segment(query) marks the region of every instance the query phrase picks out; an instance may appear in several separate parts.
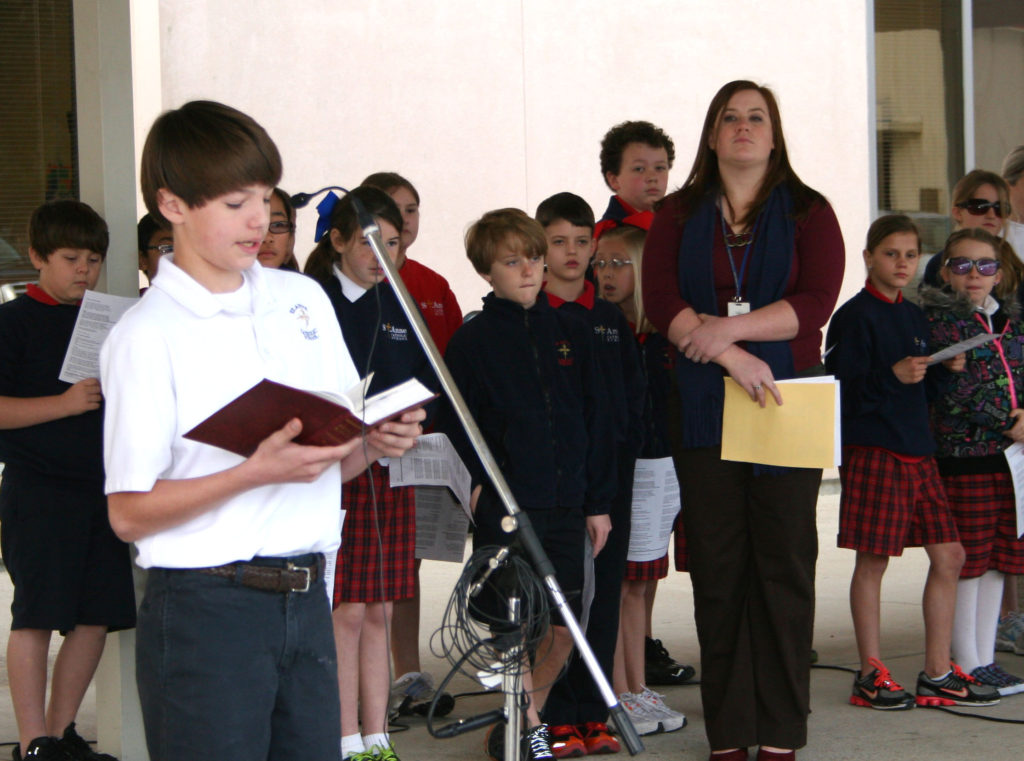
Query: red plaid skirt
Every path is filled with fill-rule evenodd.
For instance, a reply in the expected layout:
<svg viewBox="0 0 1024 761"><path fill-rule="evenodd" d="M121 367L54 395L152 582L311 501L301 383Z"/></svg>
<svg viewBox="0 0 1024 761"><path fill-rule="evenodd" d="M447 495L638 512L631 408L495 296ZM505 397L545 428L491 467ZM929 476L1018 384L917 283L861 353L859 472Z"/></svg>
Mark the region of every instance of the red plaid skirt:
<svg viewBox="0 0 1024 761"><path fill-rule="evenodd" d="M414 492L412 487L392 488L389 484L389 469L374 463L371 468L343 485L342 503L347 511L343 525L341 546L338 551L334 583L333 606L343 602L363 603L399 600L413 598L415 583L415 525ZM371 487L376 494L376 521Z"/></svg>
<svg viewBox="0 0 1024 761"><path fill-rule="evenodd" d="M652 581L661 579L666 577L668 573L668 553L658 559L651 561L627 561L624 580L629 581Z"/></svg>
<svg viewBox="0 0 1024 761"><path fill-rule="evenodd" d="M886 450L866 447L848 447L843 450L844 463L840 470L842 489L837 546L884 556L900 556L905 547L945 543L958 541L957 528L945 494L934 458L928 457L919 462L905 463Z"/></svg>
<svg viewBox="0 0 1024 761"><path fill-rule="evenodd" d="M682 518L682 510L676 518L673 530L674 542L674 561L676 572L688 572L688 551L686 538Z"/></svg>
<svg viewBox="0 0 1024 761"><path fill-rule="evenodd" d="M942 479L966 555L966 560L960 574L961 578L976 578L991 570L1017 575L1024 574L1024 541L1017 539L1015 501L1012 479L1009 473L948 476Z"/></svg>

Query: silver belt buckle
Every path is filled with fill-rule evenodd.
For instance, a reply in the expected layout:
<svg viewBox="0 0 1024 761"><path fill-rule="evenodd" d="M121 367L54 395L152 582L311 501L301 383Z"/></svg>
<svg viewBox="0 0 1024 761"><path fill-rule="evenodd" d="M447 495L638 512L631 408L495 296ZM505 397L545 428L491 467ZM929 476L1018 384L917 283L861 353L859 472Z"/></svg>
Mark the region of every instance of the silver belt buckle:
<svg viewBox="0 0 1024 761"><path fill-rule="evenodd" d="M311 568L304 566L298 566L288 561L286 568L290 571L294 571L303 572L305 575L305 583L304 588L293 590L294 591L304 593L309 591L311 584Z"/></svg>

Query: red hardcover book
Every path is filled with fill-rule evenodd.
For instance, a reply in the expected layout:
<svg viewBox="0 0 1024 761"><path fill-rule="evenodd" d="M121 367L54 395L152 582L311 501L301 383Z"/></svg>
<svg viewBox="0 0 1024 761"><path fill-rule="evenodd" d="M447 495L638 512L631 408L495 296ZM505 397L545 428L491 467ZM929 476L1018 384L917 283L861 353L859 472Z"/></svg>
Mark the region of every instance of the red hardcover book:
<svg viewBox="0 0 1024 761"><path fill-rule="evenodd" d="M332 446L351 440L366 428L373 428L438 397L414 378L364 399L362 390L369 386L371 375L342 395L302 390L287 385L264 379L184 434L185 438L218 447L246 457L251 456L263 440L294 418L299 418L304 426L295 441L303 445Z"/></svg>

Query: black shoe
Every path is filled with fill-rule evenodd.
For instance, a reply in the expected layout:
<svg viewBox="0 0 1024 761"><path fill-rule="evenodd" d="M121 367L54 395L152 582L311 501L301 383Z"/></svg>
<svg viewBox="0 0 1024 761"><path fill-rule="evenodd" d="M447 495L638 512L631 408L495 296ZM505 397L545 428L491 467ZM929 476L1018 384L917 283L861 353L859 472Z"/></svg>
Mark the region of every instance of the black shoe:
<svg viewBox="0 0 1024 761"><path fill-rule="evenodd" d="M58 742L67 756L78 761L119 761L114 756L96 751L81 737L76 733L74 721L66 729Z"/></svg>
<svg viewBox="0 0 1024 761"><path fill-rule="evenodd" d="M853 705L882 710L906 710L912 708L915 704L915 698L893 679L887 667L876 659L872 658L868 661L873 667L872 671L865 676L858 672L855 676L851 695L849 702Z"/></svg>
<svg viewBox="0 0 1024 761"><path fill-rule="evenodd" d="M12 755L13 761L28 761L32 758L36 761L75 761L75 757L65 753L58 738L42 736L33 740L29 745L24 756L21 755L19 743L15 743Z"/></svg>
<svg viewBox="0 0 1024 761"><path fill-rule="evenodd" d="M485 737L485 741L484 745L485 753L492 761L504 761L504 747L505 725L505 721L499 721L490 728Z"/></svg>
<svg viewBox="0 0 1024 761"><path fill-rule="evenodd" d="M963 706L990 706L1001 702L997 688L982 684L964 672L953 662L951 672L941 679L937 680L930 679L924 671L919 674L916 691L916 704L923 707L932 707L958 705Z"/></svg>
<svg viewBox="0 0 1024 761"><path fill-rule="evenodd" d="M550 747L550 740L547 724L539 724L526 732L521 739L521 757L526 761L556 761Z"/></svg>
<svg viewBox="0 0 1024 761"><path fill-rule="evenodd" d="M693 678L696 673L695 669L691 666L678 663L670 655L659 639L645 638L645 681L647 685L667 686L683 684Z"/></svg>

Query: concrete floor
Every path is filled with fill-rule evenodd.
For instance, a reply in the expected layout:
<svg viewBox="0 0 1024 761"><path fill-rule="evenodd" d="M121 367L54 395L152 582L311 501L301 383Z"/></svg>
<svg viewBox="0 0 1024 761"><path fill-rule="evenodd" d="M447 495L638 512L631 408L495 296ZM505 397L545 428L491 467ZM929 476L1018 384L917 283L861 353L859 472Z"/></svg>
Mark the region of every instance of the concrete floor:
<svg viewBox="0 0 1024 761"><path fill-rule="evenodd" d="M802 761L863 761L954 760L1019 761L1024 755L1024 726L958 717L932 708L893 713L851 707L847 702L852 678L847 672L818 667L812 671L812 710L809 743L799 755ZM822 666L857 667L857 658L846 597L854 553L834 548L839 504L833 489L824 488L818 511L820 546L815 644ZM892 560L883 588L883 654L896 679L912 690L923 661L923 632L919 600L928 562L922 550L908 550L902 558ZM655 617L655 633L678 661L697 663L699 658L693 621L689 576L672 572L659 588ZM644 737L647 758L704 759L707 755L698 687L664 687L666 703L688 716L688 726L677 733ZM392 734L398 752L404 761L482 759L483 730L449 740L432 740L422 719L412 718L408 730ZM455 564L428 562L423 564L423 629L420 642L426 668L440 680L448 666L430 655L429 640L462 567ZM999 706L962 711L966 714L1024 721L1024 695L1005 698ZM500 695L460 698L453 713L444 720L474 715L500 705ZM0 742L15 741L16 733L6 685L0 691ZM96 694L91 689L79 717L79 733L88 738L95 738ZM996 659L1009 671L1024 675L1024 658L1001 652ZM461 675L453 681L454 693L481 689ZM0 582L0 604L9 605L10 585L5 574ZM0 656L0 675L6 683L6 668ZM9 750L0 748L0 757L6 758Z"/></svg>

